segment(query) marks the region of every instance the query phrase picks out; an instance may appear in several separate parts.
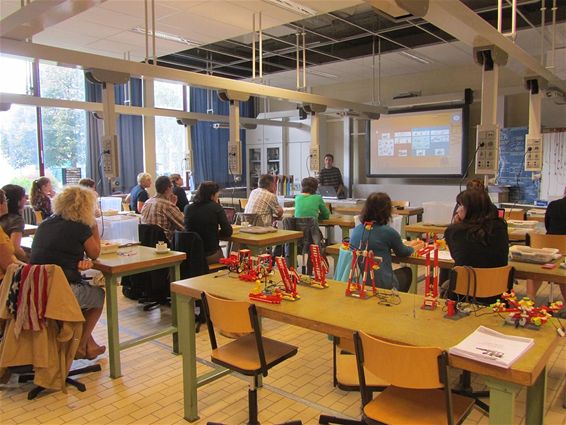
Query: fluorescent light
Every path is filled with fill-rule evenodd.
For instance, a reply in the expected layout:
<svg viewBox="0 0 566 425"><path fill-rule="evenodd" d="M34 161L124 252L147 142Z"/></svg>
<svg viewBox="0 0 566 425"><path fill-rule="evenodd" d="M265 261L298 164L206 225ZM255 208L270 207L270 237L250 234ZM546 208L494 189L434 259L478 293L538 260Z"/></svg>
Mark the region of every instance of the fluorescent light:
<svg viewBox="0 0 566 425"><path fill-rule="evenodd" d="M192 45L197 46L201 44L201 43L193 41L181 36L173 34L163 32L159 31L155 31L155 36L156 38L188 45ZM146 35L153 36L153 32L151 29L146 31L143 27L137 26L130 30L130 31L141 34Z"/></svg>
<svg viewBox="0 0 566 425"><path fill-rule="evenodd" d="M338 79L338 76L320 71L312 70L307 69L307 73L325 78L334 79Z"/></svg>
<svg viewBox="0 0 566 425"><path fill-rule="evenodd" d="M318 14L318 12L308 7L295 2L291 0L262 0L265 2L298 14L305 16L313 16Z"/></svg>
<svg viewBox="0 0 566 425"><path fill-rule="evenodd" d="M407 57L423 64L431 64L431 61L427 59L407 51L402 51L399 53Z"/></svg>

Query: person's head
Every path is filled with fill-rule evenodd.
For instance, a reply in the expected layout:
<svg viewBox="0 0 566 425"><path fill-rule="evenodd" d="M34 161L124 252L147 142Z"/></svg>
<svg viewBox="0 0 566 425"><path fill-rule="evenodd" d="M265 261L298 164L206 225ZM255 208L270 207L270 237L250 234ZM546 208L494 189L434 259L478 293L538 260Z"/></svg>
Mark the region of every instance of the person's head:
<svg viewBox="0 0 566 425"><path fill-rule="evenodd" d="M265 174L260 177L258 184L259 188L262 188L267 190L273 193L275 193L276 189L275 179L273 175L269 174Z"/></svg>
<svg viewBox="0 0 566 425"><path fill-rule="evenodd" d="M484 184L481 180L477 179L471 179L466 185L466 190L485 190L485 188Z"/></svg>
<svg viewBox="0 0 566 425"><path fill-rule="evenodd" d="M332 154L329 153L325 155L324 160L325 168L330 168L333 166L334 158Z"/></svg>
<svg viewBox="0 0 566 425"><path fill-rule="evenodd" d="M168 177L166 176L161 176L156 179L155 184L155 188L157 193L162 195L166 195L170 193L172 190L172 184Z"/></svg>
<svg viewBox="0 0 566 425"><path fill-rule="evenodd" d="M152 176L148 173L139 173L137 176L137 180L138 184L144 188L147 188L151 186L152 178Z"/></svg>
<svg viewBox="0 0 566 425"><path fill-rule="evenodd" d="M173 186L182 187L183 185L183 180L180 174L174 173L169 175L169 178Z"/></svg>
<svg viewBox="0 0 566 425"><path fill-rule="evenodd" d="M96 183L93 179L89 178L83 178L79 180L79 185L83 187L88 188L92 190L96 190Z"/></svg>
<svg viewBox="0 0 566 425"><path fill-rule="evenodd" d="M82 223L90 227L94 226L95 222L96 193L92 190L77 185L75 186L66 186L53 200L53 211L55 215L59 215L66 220Z"/></svg>
<svg viewBox="0 0 566 425"><path fill-rule="evenodd" d="M210 201L217 202L219 197L220 189L219 185L213 181L203 181L199 186L193 198L193 203L201 203Z"/></svg>
<svg viewBox="0 0 566 425"><path fill-rule="evenodd" d="M456 213L462 221L460 222L479 223L489 218L496 218L495 210L492 206L492 202L487 193L483 190L465 190L458 195L456 199L458 205Z"/></svg>
<svg viewBox="0 0 566 425"><path fill-rule="evenodd" d="M8 212L11 214L20 214L27 200L27 197L24 188L18 185L8 184L1 189L4 191L7 200Z"/></svg>
<svg viewBox="0 0 566 425"><path fill-rule="evenodd" d="M5 215L8 211L7 203L6 198L4 191L0 189L0 216Z"/></svg>
<svg viewBox="0 0 566 425"><path fill-rule="evenodd" d="M392 203L390 197L386 193L380 192L374 192L369 195L362 210L360 217L360 221L363 223L373 221L380 225L388 224L391 219L392 213Z"/></svg>
<svg viewBox="0 0 566 425"><path fill-rule="evenodd" d="M50 179L44 176L33 181L31 189L31 193L30 193L32 201L39 196L43 195L48 196L52 193L52 185Z"/></svg>
<svg viewBox="0 0 566 425"><path fill-rule="evenodd" d="M302 189L300 190L304 193L314 194L317 192L318 186L318 181L316 178L312 177L307 177L303 179L302 179L301 183Z"/></svg>

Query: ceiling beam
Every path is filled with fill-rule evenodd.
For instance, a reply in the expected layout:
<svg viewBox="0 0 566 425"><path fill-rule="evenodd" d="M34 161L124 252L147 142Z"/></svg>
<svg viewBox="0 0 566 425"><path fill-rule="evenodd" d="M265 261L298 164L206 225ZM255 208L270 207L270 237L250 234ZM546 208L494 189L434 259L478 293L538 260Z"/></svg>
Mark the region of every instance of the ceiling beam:
<svg viewBox="0 0 566 425"><path fill-rule="evenodd" d="M206 88L233 90L260 97L267 97L299 104L318 104L346 110L353 110L358 112L385 113L388 109L384 106L377 106L336 99L318 95L235 80L214 76L206 75L159 66L129 61L49 46L6 39L1 38L0 43L0 52L7 54L50 61L63 65L79 65L83 70L95 68L127 73L133 76L151 78L162 80L178 81L190 86Z"/></svg>
<svg viewBox="0 0 566 425"><path fill-rule="evenodd" d="M566 82L540 64L536 59L499 32L495 28L460 1L434 0L395 0L397 4L403 7L414 15L421 17L461 41L473 47L479 47L493 45L507 53L510 57L524 66L524 75L537 75L542 77L554 86L558 86L561 90L566 90ZM364 0L375 7L380 8L381 0Z"/></svg>
<svg viewBox="0 0 566 425"><path fill-rule="evenodd" d="M8 38L18 40L24 40L31 37L52 26L77 15L90 8L106 1L107 0L42 0L29 3L1 20L0 24L0 37Z"/></svg>

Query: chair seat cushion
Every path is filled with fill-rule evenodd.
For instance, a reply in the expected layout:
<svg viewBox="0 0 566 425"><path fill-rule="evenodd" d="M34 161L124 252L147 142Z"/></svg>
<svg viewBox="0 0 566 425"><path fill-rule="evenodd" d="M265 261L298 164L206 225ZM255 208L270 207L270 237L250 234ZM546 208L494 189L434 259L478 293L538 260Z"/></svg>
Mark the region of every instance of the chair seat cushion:
<svg viewBox="0 0 566 425"><path fill-rule="evenodd" d="M255 338L255 334L251 333L212 351L211 356L213 362L238 372L245 375L254 375L258 374L261 368L258 354L258 350ZM265 355L266 363L268 369L288 358L294 356L297 352L298 347L267 338L262 338Z"/></svg>
<svg viewBox="0 0 566 425"><path fill-rule="evenodd" d="M336 357L336 377L339 388L344 388L356 390L359 389L359 380L358 376L356 356L352 354L338 354ZM366 386L371 388L378 387L385 387L389 385L387 382L365 369Z"/></svg>
<svg viewBox="0 0 566 425"><path fill-rule="evenodd" d="M389 386L364 407L364 414L369 418L387 424L429 424L434 425L447 424L445 396L444 390L422 390L406 389ZM452 396L453 403L454 423L458 423L468 414L474 403L474 399L454 394Z"/></svg>

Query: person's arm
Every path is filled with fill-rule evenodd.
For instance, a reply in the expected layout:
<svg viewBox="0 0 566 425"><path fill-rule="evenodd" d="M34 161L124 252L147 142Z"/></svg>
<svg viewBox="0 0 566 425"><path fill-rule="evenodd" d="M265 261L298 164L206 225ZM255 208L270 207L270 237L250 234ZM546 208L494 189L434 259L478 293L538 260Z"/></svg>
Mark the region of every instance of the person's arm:
<svg viewBox="0 0 566 425"><path fill-rule="evenodd" d="M278 219L282 217L283 213L283 209L278 203L276 195L273 195L270 202L270 207L272 211L272 215Z"/></svg>
<svg viewBox="0 0 566 425"><path fill-rule="evenodd" d="M404 244L399 234L394 228L390 228L390 232L389 237L391 244L391 248L396 255L400 257L405 257L411 255L414 251L414 247L410 246Z"/></svg>
<svg viewBox="0 0 566 425"><path fill-rule="evenodd" d="M330 216L330 211L327 207L322 197L319 197L319 207L318 205L319 213L319 219L324 220L328 219Z"/></svg>
<svg viewBox="0 0 566 425"><path fill-rule="evenodd" d="M139 194L136 206L137 207L137 211L141 212L142 209L144 204L149 198L147 191L143 190Z"/></svg>
<svg viewBox="0 0 566 425"><path fill-rule="evenodd" d="M100 236L98 231L98 227L96 224L90 228L92 233L90 237L84 242L83 246L86 254L89 258L95 260L100 254L101 249Z"/></svg>
<svg viewBox="0 0 566 425"><path fill-rule="evenodd" d="M131 197L131 193L127 195L124 200L124 203L128 203L129 205Z"/></svg>
<svg viewBox="0 0 566 425"><path fill-rule="evenodd" d="M185 217L183 213L180 212L180 211L175 204L172 204L171 208L168 208L168 214L167 214L170 222L172 223L175 230L183 231L185 229L184 222Z"/></svg>
<svg viewBox="0 0 566 425"><path fill-rule="evenodd" d="M18 260L23 261L21 262L26 262L28 261L28 257L26 253L21 246L22 233L21 232L13 231L10 236L10 239L14 247L14 254Z"/></svg>
<svg viewBox="0 0 566 425"><path fill-rule="evenodd" d="M551 225L550 220L552 212L551 213L552 207L552 201L547 207L545 214L544 222L545 226L545 229L548 234L550 226Z"/></svg>
<svg viewBox="0 0 566 425"><path fill-rule="evenodd" d="M217 218L220 228L218 235L221 238L227 238L231 236L233 232L232 226L231 225L228 220L225 212L223 208L219 208L217 212Z"/></svg>

